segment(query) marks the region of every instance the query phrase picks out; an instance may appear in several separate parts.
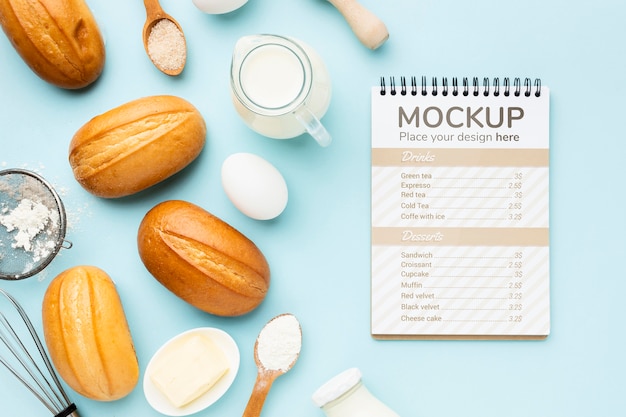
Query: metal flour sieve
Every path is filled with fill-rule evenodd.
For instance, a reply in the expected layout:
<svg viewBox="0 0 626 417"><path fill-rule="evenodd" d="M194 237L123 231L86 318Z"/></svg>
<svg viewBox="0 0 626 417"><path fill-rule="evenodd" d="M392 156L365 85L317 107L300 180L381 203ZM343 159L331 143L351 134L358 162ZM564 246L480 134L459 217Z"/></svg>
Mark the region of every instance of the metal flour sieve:
<svg viewBox="0 0 626 417"><path fill-rule="evenodd" d="M66 226L66 216L63 204L58 194L46 180L34 172L21 169L7 169L0 172L0 279L9 280L18 280L32 276L43 270L54 258L62 247L71 248L71 243L65 240Z"/></svg>

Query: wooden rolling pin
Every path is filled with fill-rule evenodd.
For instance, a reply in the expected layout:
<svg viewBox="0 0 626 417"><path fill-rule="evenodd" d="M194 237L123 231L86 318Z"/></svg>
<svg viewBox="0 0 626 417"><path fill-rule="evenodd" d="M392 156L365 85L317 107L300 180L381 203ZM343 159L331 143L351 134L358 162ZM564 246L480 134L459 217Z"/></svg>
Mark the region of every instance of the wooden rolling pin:
<svg viewBox="0 0 626 417"><path fill-rule="evenodd" d="M373 50L379 47L389 38L389 34L385 24L375 15L355 0L327 0L336 7L344 17L355 34L362 44Z"/></svg>

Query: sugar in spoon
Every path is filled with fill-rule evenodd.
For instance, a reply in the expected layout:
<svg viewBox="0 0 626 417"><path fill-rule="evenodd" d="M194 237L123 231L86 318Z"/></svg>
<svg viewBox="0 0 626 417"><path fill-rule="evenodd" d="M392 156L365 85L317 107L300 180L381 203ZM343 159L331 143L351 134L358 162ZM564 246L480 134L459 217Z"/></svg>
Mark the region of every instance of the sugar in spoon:
<svg viewBox="0 0 626 417"><path fill-rule="evenodd" d="M144 0L147 17L143 29L143 39L144 47L149 57L153 63L159 70L168 75L173 76L179 75L183 71L186 61L186 40L182 29L177 21L163 10L158 0Z"/></svg>

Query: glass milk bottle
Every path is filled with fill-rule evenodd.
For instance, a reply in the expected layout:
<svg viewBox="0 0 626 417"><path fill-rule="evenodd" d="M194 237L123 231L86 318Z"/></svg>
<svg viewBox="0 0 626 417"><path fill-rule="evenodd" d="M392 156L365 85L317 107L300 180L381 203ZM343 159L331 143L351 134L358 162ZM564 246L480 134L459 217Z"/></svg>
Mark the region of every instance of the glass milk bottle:
<svg viewBox="0 0 626 417"><path fill-rule="evenodd" d="M327 417L399 417L399 415L389 408L372 394L362 382L361 377L361 372L356 368L351 368L334 377L323 385L313 394L312 398L314 403L323 410Z"/></svg>

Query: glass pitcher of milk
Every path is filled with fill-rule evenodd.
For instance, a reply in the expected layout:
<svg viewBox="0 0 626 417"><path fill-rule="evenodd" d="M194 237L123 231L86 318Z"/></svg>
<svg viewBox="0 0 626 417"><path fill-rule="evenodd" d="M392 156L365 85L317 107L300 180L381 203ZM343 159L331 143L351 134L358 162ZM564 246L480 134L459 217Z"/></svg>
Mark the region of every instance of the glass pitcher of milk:
<svg viewBox="0 0 626 417"><path fill-rule="evenodd" d="M236 43L231 64L231 94L235 108L246 124L253 130L262 135L276 139L287 139L296 137L307 132L322 146L328 146L331 141L331 136L320 121L328 108L331 96L331 87L330 78L325 66L319 55L311 47L298 40L277 35L261 34L241 37Z"/></svg>

